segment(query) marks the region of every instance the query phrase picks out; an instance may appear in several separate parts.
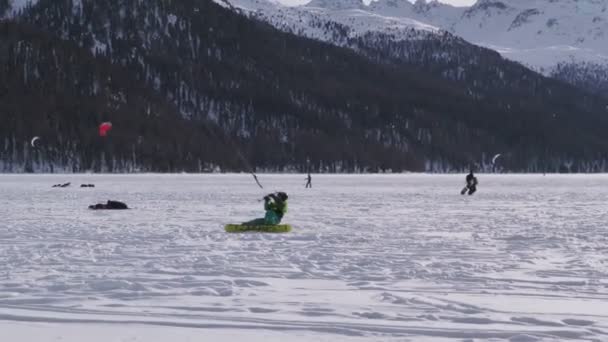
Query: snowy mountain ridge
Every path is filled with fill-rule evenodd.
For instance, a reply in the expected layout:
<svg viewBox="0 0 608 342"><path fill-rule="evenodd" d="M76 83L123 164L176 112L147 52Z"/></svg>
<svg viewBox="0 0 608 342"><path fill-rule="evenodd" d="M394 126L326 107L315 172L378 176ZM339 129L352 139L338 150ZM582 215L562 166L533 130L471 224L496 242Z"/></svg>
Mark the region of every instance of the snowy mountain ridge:
<svg viewBox="0 0 608 342"><path fill-rule="evenodd" d="M487 0L480 0L471 7L455 7L434 0L428 3L422 0L412 4L406 0L380 0L369 5L370 12L387 15L395 8L394 15L400 17L409 17L439 27L464 38L472 43L493 49L510 59L520 62L544 73L549 73L557 64L565 62L593 62L608 65L608 0L511 0L507 1Z"/></svg>
<svg viewBox="0 0 608 342"><path fill-rule="evenodd" d="M362 37L371 32L381 32L389 35L396 40L422 39L441 31L438 27L404 16L388 16L371 12L360 0L343 0L339 1L323 0L315 0L305 6L285 6L276 1L268 0L213 0L217 3L225 7L229 6L257 19L271 24L280 30L342 46L346 44L344 37L353 38Z"/></svg>
<svg viewBox="0 0 608 342"><path fill-rule="evenodd" d="M572 64L581 66L592 65L608 70L608 0L511 0L507 1L493 0L480 0L471 7L456 7L433 0L429 2L421 0L412 3L407 0L379 0L366 5L358 0L315 0L303 6L290 7L266 0L227 0L237 8L286 31L340 45L328 28L337 23L353 37L360 37L370 33L385 33L397 40L427 37L432 33L444 34L445 30L474 44L495 50L506 58L519 62L546 75L551 75L562 65Z"/></svg>
<svg viewBox="0 0 608 342"><path fill-rule="evenodd" d="M495 49L507 58L518 61L546 73L560 63L569 62L573 63L592 62L608 65L608 23L607 16L608 0L588 0L584 1L564 0L519 0L504 2L489 0L483 0L469 8L462 8L462 16L452 18L452 25L444 28L476 44ZM442 6L438 6L430 11L437 10Z"/></svg>
<svg viewBox="0 0 608 342"><path fill-rule="evenodd" d="M405 0L380 0L369 5L370 12L387 14L395 3L399 4L398 16L405 16L440 27L475 44L493 49L510 59L520 62L546 74L550 73L558 63L596 63L608 65L608 0L511 0L507 1L487 0L480 0L471 7L455 7L434 0L428 3L423 0L418 0L414 5Z"/></svg>

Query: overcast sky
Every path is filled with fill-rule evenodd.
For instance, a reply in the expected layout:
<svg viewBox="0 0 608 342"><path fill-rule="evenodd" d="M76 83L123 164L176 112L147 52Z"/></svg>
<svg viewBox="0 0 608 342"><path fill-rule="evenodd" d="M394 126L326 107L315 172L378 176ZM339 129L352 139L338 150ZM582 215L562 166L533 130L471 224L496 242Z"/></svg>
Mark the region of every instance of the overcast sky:
<svg viewBox="0 0 608 342"><path fill-rule="evenodd" d="M477 1L475 0L440 0L441 2L448 3L454 5L460 6L471 5ZM278 0L286 4L291 5L303 4L308 2L311 0ZM412 0L409 1L413 2Z"/></svg>

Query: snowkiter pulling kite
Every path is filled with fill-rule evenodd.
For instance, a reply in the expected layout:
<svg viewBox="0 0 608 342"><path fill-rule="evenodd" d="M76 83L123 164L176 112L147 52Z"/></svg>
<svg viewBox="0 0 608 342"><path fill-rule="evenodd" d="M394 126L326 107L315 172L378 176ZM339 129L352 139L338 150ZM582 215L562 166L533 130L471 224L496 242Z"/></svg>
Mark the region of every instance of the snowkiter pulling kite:
<svg viewBox="0 0 608 342"><path fill-rule="evenodd" d="M306 187L307 188L312 188L312 182L311 184L312 178L310 173L308 173L308 175L306 179L307 180Z"/></svg>
<svg viewBox="0 0 608 342"><path fill-rule="evenodd" d="M265 217L248 222L243 224L250 226L261 225L278 225L287 211L287 203L288 197L286 193L282 192L279 192L267 195L263 198L264 200Z"/></svg>
<svg viewBox="0 0 608 342"><path fill-rule="evenodd" d="M477 190L478 181L476 177L474 176L473 171L472 169L469 174L466 177L466 185L461 192L461 195L465 195L468 191L468 195L473 195Z"/></svg>

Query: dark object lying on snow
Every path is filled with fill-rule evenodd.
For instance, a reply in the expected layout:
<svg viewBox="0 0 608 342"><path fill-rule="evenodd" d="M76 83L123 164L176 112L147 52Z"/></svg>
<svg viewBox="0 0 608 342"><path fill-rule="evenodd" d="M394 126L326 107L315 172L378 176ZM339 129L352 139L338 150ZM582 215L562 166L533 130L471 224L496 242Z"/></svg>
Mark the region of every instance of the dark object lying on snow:
<svg viewBox="0 0 608 342"><path fill-rule="evenodd" d="M127 205L123 202L115 201L108 200L106 204L99 204L91 205L90 204L89 209L96 210L122 210L129 209Z"/></svg>
<svg viewBox="0 0 608 342"><path fill-rule="evenodd" d="M67 183L61 184L57 184L53 185L53 188L62 187L60 188L65 188L70 186L72 184L69 182Z"/></svg>
<svg viewBox="0 0 608 342"><path fill-rule="evenodd" d="M96 186L93 184L81 184L81 186L79 187L84 188L93 188Z"/></svg>

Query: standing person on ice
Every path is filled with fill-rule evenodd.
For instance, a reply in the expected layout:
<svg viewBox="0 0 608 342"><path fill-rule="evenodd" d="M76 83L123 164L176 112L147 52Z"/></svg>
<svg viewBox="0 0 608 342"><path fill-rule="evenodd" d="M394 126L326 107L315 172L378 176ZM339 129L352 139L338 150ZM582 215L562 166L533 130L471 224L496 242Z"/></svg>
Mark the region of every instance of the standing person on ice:
<svg viewBox="0 0 608 342"><path fill-rule="evenodd" d="M468 195L473 195L477 190L478 181L476 177L474 176L472 168L469 173L466 177L466 185L461 192L462 195L465 195L468 190Z"/></svg>
<svg viewBox="0 0 608 342"><path fill-rule="evenodd" d="M312 182L311 184L312 178L310 172L309 172L306 181L307 179L306 188L312 188Z"/></svg>
<svg viewBox="0 0 608 342"><path fill-rule="evenodd" d="M288 197L286 193L282 192L278 192L264 196L264 208L266 212L264 218L257 219L246 223L243 225L278 225L287 211L287 203Z"/></svg>

